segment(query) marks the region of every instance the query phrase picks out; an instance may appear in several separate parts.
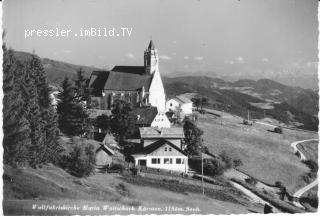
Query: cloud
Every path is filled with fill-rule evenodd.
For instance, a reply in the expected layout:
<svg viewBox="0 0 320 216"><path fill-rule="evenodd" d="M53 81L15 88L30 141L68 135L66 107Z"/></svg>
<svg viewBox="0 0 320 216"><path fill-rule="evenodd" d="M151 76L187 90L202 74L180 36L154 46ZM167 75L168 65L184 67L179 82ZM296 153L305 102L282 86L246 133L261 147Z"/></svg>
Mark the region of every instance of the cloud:
<svg viewBox="0 0 320 216"><path fill-rule="evenodd" d="M190 59L189 58L189 56L184 56L183 58L186 60Z"/></svg>
<svg viewBox="0 0 320 216"><path fill-rule="evenodd" d="M261 60L264 62L269 62L269 59L265 57Z"/></svg>
<svg viewBox="0 0 320 216"><path fill-rule="evenodd" d="M234 61L232 60L228 60L224 61L225 64L229 64L233 65L234 63Z"/></svg>
<svg viewBox="0 0 320 216"><path fill-rule="evenodd" d="M202 61L204 58L201 56L197 56L199 57L194 57L194 60L198 61Z"/></svg>
<svg viewBox="0 0 320 216"><path fill-rule="evenodd" d="M161 59L164 60L171 60L172 58L171 57L166 55L163 55L158 57Z"/></svg>
<svg viewBox="0 0 320 216"><path fill-rule="evenodd" d="M68 54L72 53L72 51L70 50L62 50L63 53Z"/></svg>
<svg viewBox="0 0 320 216"><path fill-rule="evenodd" d="M131 59L135 59L135 58L134 54L130 53L127 53L126 56L127 57Z"/></svg>
<svg viewBox="0 0 320 216"><path fill-rule="evenodd" d="M242 64L244 64L244 58L240 56L235 59L237 63Z"/></svg>

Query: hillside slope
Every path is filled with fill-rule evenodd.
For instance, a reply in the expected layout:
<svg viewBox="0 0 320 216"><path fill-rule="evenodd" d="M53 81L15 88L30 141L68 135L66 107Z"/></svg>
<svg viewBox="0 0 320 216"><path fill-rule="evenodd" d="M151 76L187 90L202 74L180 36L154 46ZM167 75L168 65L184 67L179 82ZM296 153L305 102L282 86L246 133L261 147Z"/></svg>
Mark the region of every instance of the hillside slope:
<svg viewBox="0 0 320 216"><path fill-rule="evenodd" d="M215 199L209 196L203 197L199 189L199 193L190 192L186 190L179 191L178 186L166 186L163 189L161 185L165 183L160 179L151 181L145 178L115 174L96 174L87 178L77 178L70 175L61 169L51 165L47 165L40 169L4 167L4 199L3 206L5 214L16 215L41 215L45 214L47 215L94 214L138 214L157 213L176 214L182 211L174 210L165 212L152 209L160 208L164 210L169 206L176 208L184 209L187 207L194 209L199 209L201 214L232 214L249 213L250 211L263 211L262 206L253 206L238 193L233 193L231 189L216 190ZM80 210L51 210L37 209L44 205L47 206L78 206ZM112 208L132 209L132 206L136 211L116 210L112 210ZM237 197L243 203L235 202L233 197ZM92 210L86 210L82 208L85 206L91 206ZM147 209L144 211L138 211L139 206ZM199 211L191 212L184 213L199 213ZM233 200L227 201L230 196ZM109 207L104 210L105 205Z"/></svg>

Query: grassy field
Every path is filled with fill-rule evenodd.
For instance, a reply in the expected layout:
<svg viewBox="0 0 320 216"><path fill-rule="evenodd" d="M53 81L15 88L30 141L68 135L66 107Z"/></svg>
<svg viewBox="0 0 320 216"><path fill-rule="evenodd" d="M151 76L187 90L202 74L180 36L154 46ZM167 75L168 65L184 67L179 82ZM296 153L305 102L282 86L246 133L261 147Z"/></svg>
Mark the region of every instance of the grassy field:
<svg viewBox="0 0 320 216"><path fill-rule="evenodd" d="M72 176L62 170L52 165L48 165L38 169L26 168L20 169L9 167L4 167L4 197L3 208L5 214L18 215L24 215L28 214L43 215L58 214L62 215L71 214L144 214L148 213L163 214L175 214L179 213L188 214L236 214L254 212L263 212L262 206L252 204L239 193L233 189L211 191L207 196L201 196L201 190L192 190L189 188L182 189L182 185L163 185L160 178L157 182L151 182L147 179L142 180L138 178L133 181L128 179L125 175L115 174L96 174L87 178L80 179ZM55 207L63 205L69 207L75 207L79 209L65 209L61 210L57 209L44 210L45 207Z"/></svg>
<svg viewBox="0 0 320 216"><path fill-rule="evenodd" d="M220 152L225 151L234 158L238 158L242 160L243 164L239 169L252 176L269 184L273 184L277 181L281 181L291 193L296 191L300 187L305 185L301 177L304 173L308 172L308 168L300 162L299 158L293 154L293 151L290 146L291 142L298 140L316 138L318 134L284 129L284 134L277 134L269 131L274 129L268 126L255 124L252 126L248 126L241 124L242 120L238 117L226 114L221 118L214 117L213 115L208 114L199 116L197 125L204 131L204 142L212 153L218 155Z"/></svg>

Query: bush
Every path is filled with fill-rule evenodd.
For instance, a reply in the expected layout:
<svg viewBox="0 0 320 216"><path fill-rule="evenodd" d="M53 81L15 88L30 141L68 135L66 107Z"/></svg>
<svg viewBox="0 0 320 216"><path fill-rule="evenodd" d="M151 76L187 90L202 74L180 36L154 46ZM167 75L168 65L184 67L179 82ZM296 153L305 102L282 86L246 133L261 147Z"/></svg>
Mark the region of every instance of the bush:
<svg viewBox="0 0 320 216"><path fill-rule="evenodd" d="M245 179L245 182L252 185L256 185L257 184L257 180L252 177L249 177Z"/></svg>
<svg viewBox="0 0 320 216"><path fill-rule="evenodd" d="M225 169L224 165L222 161L218 159L205 159L203 163L203 169L204 175L213 176L217 176L222 175ZM190 159L189 162L190 167L194 169L197 173L201 173L201 159Z"/></svg>
<svg viewBox="0 0 320 216"><path fill-rule="evenodd" d="M84 177L88 176L94 172L95 166L95 157L94 148L92 145L83 143L78 143L80 144L74 144L69 154L62 157L61 162L61 164L62 168L66 169L69 173L77 177Z"/></svg>
<svg viewBox="0 0 320 216"><path fill-rule="evenodd" d="M241 159L234 159L233 161L233 165L235 168L243 165L243 163Z"/></svg>
<svg viewBox="0 0 320 216"><path fill-rule="evenodd" d="M221 159L225 164L225 168L228 169L232 168L233 166L233 161L231 157L225 152L227 151L222 151L219 155L219 156Z"/></svg>
<svg viewBox="0 0 320 216"><path fill-rule="evenodd" d="M108 169L110 171L120 171L118 172L122 173L124 169L125 169L123 165L121 164L114 163L113 165L112 163Z"/></svg>

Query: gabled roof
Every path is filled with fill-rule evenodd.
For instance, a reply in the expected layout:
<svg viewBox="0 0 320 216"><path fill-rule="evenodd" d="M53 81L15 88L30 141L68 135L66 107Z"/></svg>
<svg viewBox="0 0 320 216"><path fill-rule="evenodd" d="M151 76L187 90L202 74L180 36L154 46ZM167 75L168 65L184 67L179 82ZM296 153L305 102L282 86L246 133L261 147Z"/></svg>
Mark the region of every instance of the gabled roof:
<svg viewBox="0 0 320 216"><path fill-rule="evenodd" d="M153 152L162 146L166 144L167 144L178 151L182 154L186 156L188 155L182 150L173 144L169 141L164 139L159 139L159 140L149 145L143 149L141 149L143 150L134 154L135 155L145 155L149 154Z"/></svg>
<svg viewBox="0 0 320 216"><path fill-rule="evenodd" d="M179 127L167 128L160 128L146 127L143 127L139 128L141 138L176 138L180 139L184 138L184 135L183 128Z"/></svg>
<svg viewBox="0 0 320 216"><path fill-rule="evenodd" d="M92 94L97 95L101 94L102 89L103 90L108 90L131 91L135 91L144 87L145 90L148 91L151 84L152 79L152 75L141 75L133 73L122 72L104 71L93 71L91 77L90 76L89 88L92 89Z"/></svg>
<svg viewBox="0 0 320 216"><path fill-rule="evenodd" d="M132 113L136 118L136 124L143 125L151 125L151 124L157 115L158 113L157 107L141 107L139 108L133 108Z"/></svg>
<svg viewBox="0 0 320 216"><path fill-rule="evenodd" d="M179 95L175 97L172 99L175 100L179 103L182 104L192 103L193 102L189 99L181 95Z"/></svg>
<svg viewBox="0 0 320 216"><path fill-rule="evenodd" d="M142 75L145 74L145 67L143 66L120 66L116 65L112 70L114 72L120 72L136 74Z"/></svg>

